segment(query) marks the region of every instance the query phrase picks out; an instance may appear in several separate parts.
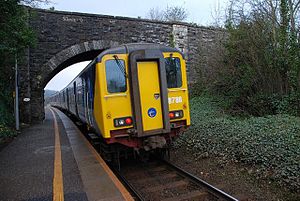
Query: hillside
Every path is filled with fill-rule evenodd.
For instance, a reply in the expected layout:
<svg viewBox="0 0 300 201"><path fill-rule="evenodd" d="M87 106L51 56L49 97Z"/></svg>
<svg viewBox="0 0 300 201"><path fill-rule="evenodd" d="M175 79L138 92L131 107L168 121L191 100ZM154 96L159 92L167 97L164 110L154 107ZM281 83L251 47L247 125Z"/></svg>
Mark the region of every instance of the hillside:
<svg viewBox="0 0 300 201"><path fill-rule="evenodd" d="M45 89L44 92L44 98L46 98L51 96L57 92L58 91Z"/></svg>

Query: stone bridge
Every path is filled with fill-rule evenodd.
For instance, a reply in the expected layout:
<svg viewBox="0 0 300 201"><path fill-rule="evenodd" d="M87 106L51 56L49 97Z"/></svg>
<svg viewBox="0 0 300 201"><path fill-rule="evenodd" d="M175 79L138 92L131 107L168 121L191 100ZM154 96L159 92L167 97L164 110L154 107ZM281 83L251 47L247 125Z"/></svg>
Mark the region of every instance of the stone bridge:
<svg viewBox="0 0 300 201"><path fill-rule="evenodd" d="M70 12L54 11L28 8L29 16L28 23L36 33L37 41L35 47L29 48L26 52L25 58L19 66L20 108L21 121L25 123L32 123L44 120L44 88L49 81L59 72L65 68L75 63L93 59L102 51L108 48L125 43L142 42L158 43L176 47L184 53L187 60L188 74L190 83L195 82L197 78L197 69L199 61L199 49L204 52L201 53L204 59L210 55L211 46L219 37L222 31L217 29L196 26L195 24L163 22L132 18ZM30 101L24 101L24 98L30 98Z"/></svg>

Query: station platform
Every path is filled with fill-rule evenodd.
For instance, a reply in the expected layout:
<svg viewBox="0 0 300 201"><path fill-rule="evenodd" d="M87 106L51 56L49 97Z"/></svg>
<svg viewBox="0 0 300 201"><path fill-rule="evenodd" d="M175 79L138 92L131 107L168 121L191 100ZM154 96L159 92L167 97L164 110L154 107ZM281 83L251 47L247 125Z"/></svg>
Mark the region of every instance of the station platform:
<svg viewBox="0 0 300 201"><path fill-rule="evenodd" d="M43 123L24 129L19 136L4 148L0 151L0 201L44 201L53 200L84 201L133 200L129 193L105 163L98 153L93 148L68 117L58 110L53 108L45 108L46 117Z"/></svg>

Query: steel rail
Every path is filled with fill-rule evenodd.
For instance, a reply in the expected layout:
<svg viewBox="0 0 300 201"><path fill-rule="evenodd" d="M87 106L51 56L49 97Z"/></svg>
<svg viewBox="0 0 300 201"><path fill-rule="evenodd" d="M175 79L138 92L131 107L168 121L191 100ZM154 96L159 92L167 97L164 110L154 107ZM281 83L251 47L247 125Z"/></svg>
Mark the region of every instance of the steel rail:
<svg viewBox="0 0 300 201"><path fill-rule="evenodd" d="M127 189L135 200L140 201L145 201L145 200L141 194L128 182L124 176L122 176L122 175L113 165L109 165L109 166L114 173L119 179Z"/></svg>
<svg viewBox="0 0 300 201"><path fill-rule="evenodd" d="M217 197L225 200L232 201L237 201L239 200L221 190L215 187L201 179L190 173L173 164L168 161L164 160L161 160L162 162L171 168L175 170L181 175L192 180L195 184L200 185L206 189L211 193Z"/></svg>

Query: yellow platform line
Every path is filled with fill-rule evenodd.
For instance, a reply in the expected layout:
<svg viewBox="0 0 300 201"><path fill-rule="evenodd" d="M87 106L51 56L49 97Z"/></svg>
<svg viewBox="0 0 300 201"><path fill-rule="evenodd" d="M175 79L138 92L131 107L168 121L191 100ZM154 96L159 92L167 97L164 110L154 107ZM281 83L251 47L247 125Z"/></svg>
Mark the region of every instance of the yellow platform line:
<svg viewBox="0 0 300 201"><path fill-rule="evenodd" d="M60 135L59 133L57 120L55 115L52 109L50 108L49 108L53 116L54 120L55 139L55 153L54 168L53 187L53 201L64 201L63 180L62 171L61 146L60 141Z"/></svg>

